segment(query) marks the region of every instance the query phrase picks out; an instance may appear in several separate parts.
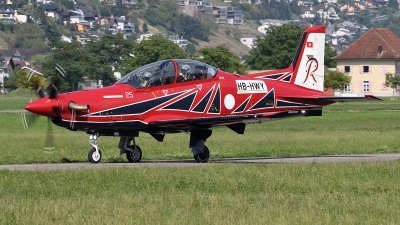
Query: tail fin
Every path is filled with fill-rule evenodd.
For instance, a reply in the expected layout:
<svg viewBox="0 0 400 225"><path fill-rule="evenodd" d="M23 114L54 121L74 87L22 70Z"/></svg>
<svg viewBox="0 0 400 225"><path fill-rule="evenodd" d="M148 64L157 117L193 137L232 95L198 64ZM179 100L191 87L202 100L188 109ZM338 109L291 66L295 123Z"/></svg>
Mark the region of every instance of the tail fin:
<svg viewBox="0 0 400 225"><path fill-rule="evenodd" d="M292 64L294 79L291 80L291 83L307 88L323 92L324 84L324 62L325 40L325 26L316 27L308 28L305 30Z"/></svg>

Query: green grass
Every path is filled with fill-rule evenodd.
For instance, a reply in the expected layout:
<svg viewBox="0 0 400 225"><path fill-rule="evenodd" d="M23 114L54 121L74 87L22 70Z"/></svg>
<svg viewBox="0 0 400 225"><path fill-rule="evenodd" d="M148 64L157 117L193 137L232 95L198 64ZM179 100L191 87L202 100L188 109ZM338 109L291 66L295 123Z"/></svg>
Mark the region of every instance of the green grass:
<svg viewBox="0 0 400 225"><path fill-rule="evenodd" d="M201 168L128 168L50 172L28 171L0 171L0 224L7 224L224 224L397 224L400 220L400 208L398 203L400 199L400 161L390 163L313 164L295 165L286 164L276 165L211 165Z"/></svg>
<svg viewBox="0 0 400 225"><path fill-rule="evenodd" d="M367 111L400 111L400 98L396 98L395 100L390 100L390 97L383 97L383 101L359 101L355 102L337 103L324 107L324 111L334 111L332 112L341 111L349 112L360 111L360 112Z"/></svg>
<svg viewBox="0 0 400 225"><path fill-rule="evenodd" d="M33 92L27 90L19 89L17 90L12 92L8 94L2 95L0 95L0 110L24 110L24 106L32 100L34 100L38 99L37 93Z"/></svg>

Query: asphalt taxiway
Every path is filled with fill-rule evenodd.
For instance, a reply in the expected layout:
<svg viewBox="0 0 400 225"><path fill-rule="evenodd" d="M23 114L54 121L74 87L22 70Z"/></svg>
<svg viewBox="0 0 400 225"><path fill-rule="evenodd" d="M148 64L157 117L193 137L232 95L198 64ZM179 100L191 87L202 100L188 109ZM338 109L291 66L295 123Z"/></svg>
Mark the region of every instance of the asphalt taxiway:
<svg viewBox="0 0 400 225"><path fill-rule="evenodd" d="M378 162L388 162L398 160L400 159L400 153L390 153L388 154L371 154L349 155L334 155L312 156L282 157L265 157L243 158L232 158L210 159L208 163L196 163L195 160L190 159L180 160L144 160L139 163L100 163L96 164L88 163L70 163L48 164L44 164L0 165L0 170L37 170L41 171L46 170L62 170L85 169L113 168L120 167L134 168L149 167L169 167L176 168L199 167L209 166L209 165L226 163L237 164L277 164L302 163L306 164L315 163L319 164L324 163L337 163Z"/></svg>

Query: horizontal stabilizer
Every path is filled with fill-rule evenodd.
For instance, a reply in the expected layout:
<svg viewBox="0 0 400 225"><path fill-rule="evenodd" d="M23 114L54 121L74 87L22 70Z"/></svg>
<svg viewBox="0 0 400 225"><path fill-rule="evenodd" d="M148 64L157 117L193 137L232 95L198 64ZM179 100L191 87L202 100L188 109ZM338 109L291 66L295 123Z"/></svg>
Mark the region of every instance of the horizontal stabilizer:
<svg viewBox="0 0 400 225"><path fill-rule="evenodd" d="M373 95L366 95L362 96L354 96L356 97L350 96L324 96L318 97L318 99L323 100L333 101L338 102L359 101L364 101L362 100L371 101L383 101L382 99L377 97Z"/></svg>
<svg viewBox="0 0 400 225"><path fill-rule="evenodd" d="M284 99L289 100L300 100L319 101L325 101L340 102L359 101L383 101L382 99L377 97L373 95L366 95L362 96L298 96L294 97L288 96L283 96Z"/></svg>

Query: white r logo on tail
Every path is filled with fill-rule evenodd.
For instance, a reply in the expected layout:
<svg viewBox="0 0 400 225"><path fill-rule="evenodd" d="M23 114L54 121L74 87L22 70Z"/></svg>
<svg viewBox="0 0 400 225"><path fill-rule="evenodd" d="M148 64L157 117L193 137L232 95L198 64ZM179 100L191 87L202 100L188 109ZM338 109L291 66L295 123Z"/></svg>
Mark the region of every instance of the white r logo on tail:
<svg viewBox="0 0 400 225"><path fill-rule="evenodd" d="M312 77L315 83L318 83L315 77L315 72L318 68L318 62L315 58L311 58L307 61L306 66L308 66L307 70L306 71L307 74L305 79L303 83L303 84L307 81L310 76Z"/></svg>

